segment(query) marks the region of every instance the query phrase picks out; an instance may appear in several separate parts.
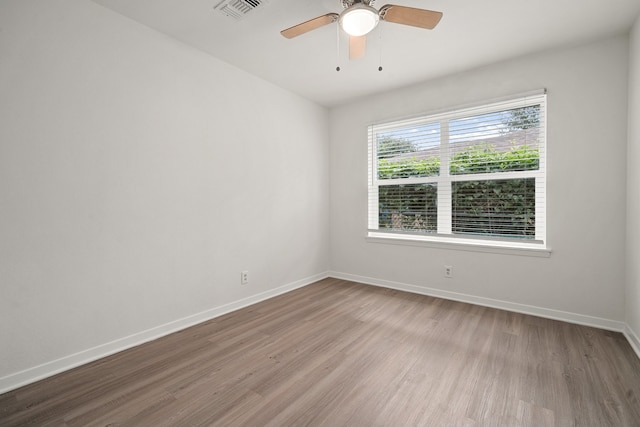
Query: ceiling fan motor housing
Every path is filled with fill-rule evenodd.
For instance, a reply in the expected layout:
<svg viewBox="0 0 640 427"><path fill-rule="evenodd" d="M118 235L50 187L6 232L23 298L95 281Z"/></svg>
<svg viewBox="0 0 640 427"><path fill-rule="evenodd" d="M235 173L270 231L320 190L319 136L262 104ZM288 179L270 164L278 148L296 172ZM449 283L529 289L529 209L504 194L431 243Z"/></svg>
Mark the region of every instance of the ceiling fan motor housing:
<svg viewBox="0 0 640 427"><path fill-rule="evenodd" d="M366 5L368 6L372 6L375 2L375 0L341 0L342 5L345 9L357 3L361 3Z"/></svg>

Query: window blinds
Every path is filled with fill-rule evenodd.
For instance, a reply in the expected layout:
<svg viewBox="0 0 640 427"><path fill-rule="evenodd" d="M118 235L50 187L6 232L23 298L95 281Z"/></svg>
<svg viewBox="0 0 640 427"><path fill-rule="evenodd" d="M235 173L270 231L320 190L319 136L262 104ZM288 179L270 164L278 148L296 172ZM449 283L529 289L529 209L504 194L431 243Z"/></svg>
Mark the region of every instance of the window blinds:
<svg viewBox="0 0 640 427"><path fill-rule="evenodd" d="M541 242L545 241L546 111L546 90L505 100L408 119L369 126L369 231L409 235L423 235L491 239L514 239Z"/></svg>

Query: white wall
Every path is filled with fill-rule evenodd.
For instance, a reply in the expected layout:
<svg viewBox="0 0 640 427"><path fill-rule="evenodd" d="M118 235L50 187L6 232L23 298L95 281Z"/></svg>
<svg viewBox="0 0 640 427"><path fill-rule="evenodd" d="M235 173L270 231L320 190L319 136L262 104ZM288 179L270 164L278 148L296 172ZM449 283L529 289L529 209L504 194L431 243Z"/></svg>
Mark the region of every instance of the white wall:
<svg viewBox="0 0 640 427"><path fill-rule="evenodd" d="M627 335L634 344L640 356L640 169L640 34L640 18L639 16L630 35L629 98L628 132L627 175L627 273L626 304L626 322L631 331Z"/></svg>
<svg viewBox="0 0 640 427"><path fill-rule="evenodd" d="M153 336L187 323L317 279L328 271L328 111L314 104L85 0L2 0L0 10L0 391ZM250 284L240 287L240 270L250 270Z"/></svg>
<svg viewBox="0 0 640 427"><path fill-rule="evenodd" d="M624 35L592 44L536 54L446 77L365 99L331 110L331 258L332 274L373 283L526 311L619 329L624 325L625 211L628 40ZM373 243L365 241L367 225L367 143L366 128L368 124L539 89L548 88L548 242L553 251L549 258L543 258ZM442 273L444 264L453 265L454 279L445 279ZM389 78L393 78L393 69L384 69Z"/></svg>

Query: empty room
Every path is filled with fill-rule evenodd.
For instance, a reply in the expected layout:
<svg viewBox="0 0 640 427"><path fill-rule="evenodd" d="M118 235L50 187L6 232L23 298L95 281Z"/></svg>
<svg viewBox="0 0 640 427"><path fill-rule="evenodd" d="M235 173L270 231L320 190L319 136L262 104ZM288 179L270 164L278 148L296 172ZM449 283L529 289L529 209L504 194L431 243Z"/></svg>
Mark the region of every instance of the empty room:
<svg viewBox="0 0 640 427"><path fill-rule="evenodd" d="M636 1L398 0L392 4L363 0L0 0L0 426L640 426L640 3Z"/></svg>

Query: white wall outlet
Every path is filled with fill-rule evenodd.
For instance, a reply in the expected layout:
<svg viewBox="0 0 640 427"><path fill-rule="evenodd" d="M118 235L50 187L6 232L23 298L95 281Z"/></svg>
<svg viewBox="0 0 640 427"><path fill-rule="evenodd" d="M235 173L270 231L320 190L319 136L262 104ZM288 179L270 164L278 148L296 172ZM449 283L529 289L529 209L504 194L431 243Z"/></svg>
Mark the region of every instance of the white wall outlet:
<svg viewBox="0 0 640 427"><path fill-rule="evenodd" d="M248 284L249 278L249 272L247 271L242 271L241 274L241 284L244 285Z"/></svg>
<svg viewBox="0 0 640 427"><path fill-rule="evenodd" d="M447 278L452 278L453 276L453 269L451 265L445 265L444 268L444 277Z"/></svg>

